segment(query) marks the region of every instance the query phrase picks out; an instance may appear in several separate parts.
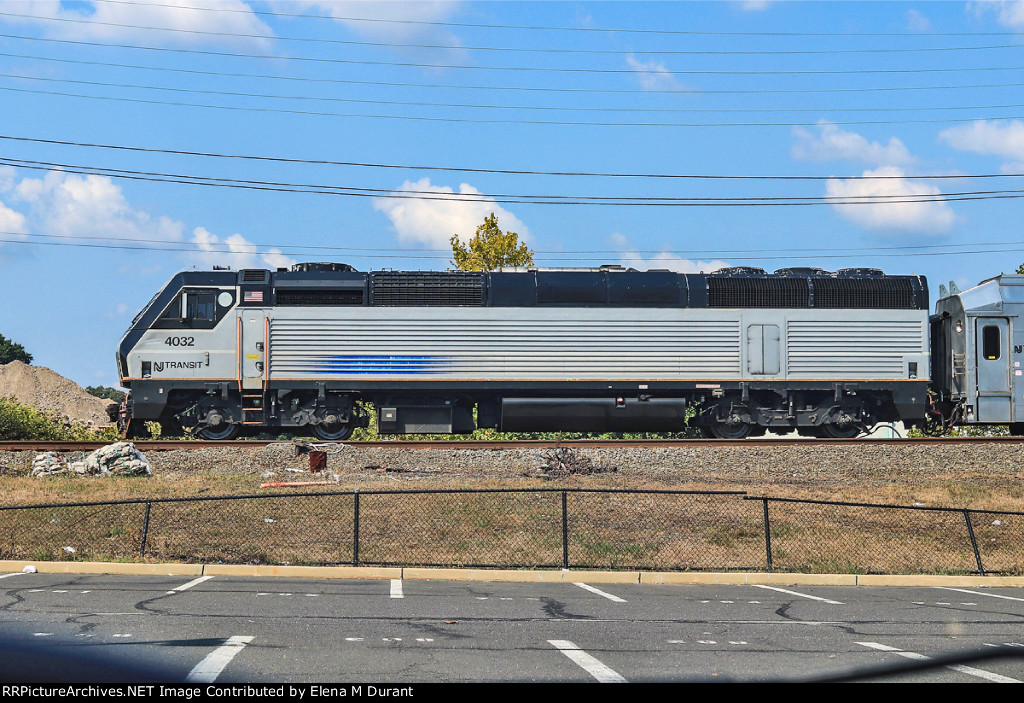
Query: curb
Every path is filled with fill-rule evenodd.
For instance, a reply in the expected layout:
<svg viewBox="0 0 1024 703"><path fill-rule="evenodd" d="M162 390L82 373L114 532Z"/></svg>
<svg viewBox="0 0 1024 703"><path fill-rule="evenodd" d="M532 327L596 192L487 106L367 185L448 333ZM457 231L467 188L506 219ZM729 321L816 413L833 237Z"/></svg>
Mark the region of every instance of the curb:
<svg viewBox="0 0 1024 703"><path fill-rule="evenodd" d="M84 562L38 562L26 560L0 560L0 573L20 572L27 566L33 566L38 573L195 576L212 575L270 578L387 579L556 583L605 583L659 585L889 586L1004 587L1024 588L1024 576L926 575L875 575L732 572L660 572L575 570L507 570L405 567L317 566L144 563Z"/></svg>

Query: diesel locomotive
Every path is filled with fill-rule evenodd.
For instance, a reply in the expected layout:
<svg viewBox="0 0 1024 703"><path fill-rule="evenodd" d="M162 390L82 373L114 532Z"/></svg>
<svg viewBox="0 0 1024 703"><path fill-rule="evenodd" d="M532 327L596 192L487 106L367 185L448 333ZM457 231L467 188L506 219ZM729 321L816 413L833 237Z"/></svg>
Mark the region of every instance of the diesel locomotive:
<svg viewBox="0 0 1024 703"><path fill-rule="evenodd" d="M341 263L301 263L286 269L187 271L176 274L135 317L116 351L121 385L131 390L121 410L120 426L128 437L143 433L146 421L159 421L165 434L187 433L214 440L255 432L310 434L327 441L341 441L367 422L372 407L380 433L467 433L479 427L503 431L674 432L694 423L715 438L736 438L794 429L811 436L852 437L881 422L1008 423L1015 431L1024 420L1024 400L1015 396L1024 326L1016 323L1016 305L1024 303L1024 276L1000 276L970 290L941 297L935 315L929 317L927 280L917 275L887 275L876 269L787 268L770 273L746 266L695 274L605 266L585 269L504 269L493 272L358 270Z"/></svg>

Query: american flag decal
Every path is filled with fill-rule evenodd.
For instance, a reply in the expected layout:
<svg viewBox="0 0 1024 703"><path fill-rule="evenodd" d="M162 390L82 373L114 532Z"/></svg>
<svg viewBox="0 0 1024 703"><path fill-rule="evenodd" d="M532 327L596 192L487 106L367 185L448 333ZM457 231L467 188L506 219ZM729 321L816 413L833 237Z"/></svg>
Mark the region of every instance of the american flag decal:
<svg viewBox="0 0 1024 703"><path fill-rule="evenodd" d="M250 303L263 303L263 291L259 290L252 290L250 291L244 291L243 302Z"/></svg>

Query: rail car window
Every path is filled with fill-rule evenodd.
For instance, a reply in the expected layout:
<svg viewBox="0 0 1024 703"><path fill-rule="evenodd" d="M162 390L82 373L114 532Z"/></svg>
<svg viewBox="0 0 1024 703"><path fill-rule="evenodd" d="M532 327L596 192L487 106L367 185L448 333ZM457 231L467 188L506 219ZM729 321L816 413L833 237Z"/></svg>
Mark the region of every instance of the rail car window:
<svg viewBox="0 0 1024 703"><path fill-rule="evenodd" d="M991 325L983 327L982 336L982 351L984 359L989 360L999 360L1001 351L1000 331L998 326Z"/></svg>

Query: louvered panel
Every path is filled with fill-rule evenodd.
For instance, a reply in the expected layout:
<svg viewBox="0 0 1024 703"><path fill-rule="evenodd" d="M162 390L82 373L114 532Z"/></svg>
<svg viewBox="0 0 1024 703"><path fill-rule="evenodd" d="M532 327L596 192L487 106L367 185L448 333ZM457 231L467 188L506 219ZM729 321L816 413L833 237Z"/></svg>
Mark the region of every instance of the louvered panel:
<svg viewBox="0 0 1024 703"><path fill-rule="evenodd" d="M927 353L925 341L925 323L921 321L848 320L844 321L792 321L788 324L786 342L788 375L794 377L898 378L903 376L903 356Z"/></svg>
<svg viewBox="0 0 1024 703"><path fill-rule="evenodd" d="M355 320L280 319L271 321L270 372L272 378L309 378L319 376L439 377L552 379L591 378L677 378L682 376L737 375L740 363L739 326L736 322L706 321L702 322L603 320L577 323L561 320L494 321L483 319L452 321Z"/></svg>

